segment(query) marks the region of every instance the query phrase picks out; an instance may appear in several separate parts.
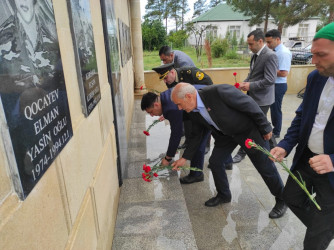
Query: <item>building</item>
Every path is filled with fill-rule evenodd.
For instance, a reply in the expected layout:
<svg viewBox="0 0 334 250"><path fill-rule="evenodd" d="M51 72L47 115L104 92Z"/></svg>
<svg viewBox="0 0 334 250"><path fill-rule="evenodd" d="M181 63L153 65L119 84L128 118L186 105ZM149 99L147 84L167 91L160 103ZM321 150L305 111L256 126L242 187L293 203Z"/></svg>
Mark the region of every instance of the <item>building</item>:
<svg viewBox="0 0 334 250"><path fill-rule="evenodd" d="M243 37L245 42L247 39L247 35L253 30L260 28L263 30L264 26L264 22L261 25L249 26L250 17L246 16L241 13L233 11L233 9L228 4L222 3L211 9L206 12L200 16L192 20L199 29L200 26L204 27L208 25L212 25L211 29L206 31L205 36L203 40L203 45L205 37L218 37L225 38L227 31L231 34L235 33L239 42L241 37ZM321 22L319 18L309 18L311 19L302 22L293 26L290 26L286 28L283 28L282 37L282 41L285 42L292 38L296 39L297 38L310 42L314 36L316 32L317 23ZM273 19L271 17L268 24L268 30L273 29L277 29L277 25L273 23ZM192 33L188 39L189 45L195 45L196 41L195 37Z"/></svg>
<svg viewBox="0 0 334 250"><path fill-rule="evenodd" d="M0 120L1 124L0 153L0 249L111 249L117 211L120 188L123 176L126 175L126 145L131 122L135 92L140 92L140 87L144 82L141 34L140 0L90 0L24 1L17 7L12 0L0 2L0 30L1 34L0 45ZM16 15L21 15L22 7L27 19L31 18L30 28L22 30Z"/></svg>

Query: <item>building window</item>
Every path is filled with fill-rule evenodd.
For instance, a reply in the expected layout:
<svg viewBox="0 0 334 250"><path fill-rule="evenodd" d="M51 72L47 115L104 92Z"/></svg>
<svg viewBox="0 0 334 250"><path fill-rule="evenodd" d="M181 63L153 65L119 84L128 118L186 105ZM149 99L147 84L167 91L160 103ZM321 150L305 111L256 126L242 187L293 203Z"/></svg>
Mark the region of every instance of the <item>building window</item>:
<svg viewBox="0 0 334 250"><path fill-rule="evenodd" d="M229 26L229 32L232 38L235 32L236 35L236 38L240 38L240 32L241 26Z"/></svg>
<svg viewBox="0 0 334 250"><path fill-rule="evenodd" d="M215 38L217 38L217 27L213 27L211 28L206 30L206 38L210 40L212 39L213 40Z"/></svg>
<svg viewBox="0 0 334 250"><path fill-rule="evenodd" d="M297 36L300 37L307 37L308 35L308 29L309 25L307 24L299 24L298 31L298 32Z"/></svg>

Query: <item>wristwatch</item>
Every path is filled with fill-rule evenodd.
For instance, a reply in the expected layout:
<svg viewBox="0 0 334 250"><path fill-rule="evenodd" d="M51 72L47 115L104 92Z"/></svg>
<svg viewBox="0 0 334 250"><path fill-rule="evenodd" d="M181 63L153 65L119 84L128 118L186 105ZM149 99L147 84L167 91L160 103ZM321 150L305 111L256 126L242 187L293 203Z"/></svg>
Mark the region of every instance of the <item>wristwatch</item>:
<svg viewBox="0 0 334 250"><path fill-rule="evenodd" d="M172 160L172 158L168 159L165 155L164 159L169 162L173 161Z"/></svg>

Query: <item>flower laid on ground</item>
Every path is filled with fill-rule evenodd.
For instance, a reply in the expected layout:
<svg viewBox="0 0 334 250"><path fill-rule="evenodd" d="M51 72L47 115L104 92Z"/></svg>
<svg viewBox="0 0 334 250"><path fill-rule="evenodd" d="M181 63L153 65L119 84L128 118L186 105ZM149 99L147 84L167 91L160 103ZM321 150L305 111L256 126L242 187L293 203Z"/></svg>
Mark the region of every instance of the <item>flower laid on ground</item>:
<svg viewBox="0 0 334 250"><path fill-rule="evenodd" d="M241 85L237 82L236 77L237 73L235 72L234 71L233 75L235 79L235 84L233 85L237 88L241 87L239 86Z"/></svg>
<svg viewBox="0 0 334 250"><path fill-rule="evenodd" d="M149 88L145 88L147 90L151 92L156 92L154 93L160 94L161 92L157 90ZM144 87L143 84L140 88L141 91L142 89L143 91Z"/></svg>
<svg viewBox="0 0 334 250"><path fill-rule="evenodd" d="M147 136L149 136L150 135L149 130L158 123L162 121L158 119L156 120L154 120L150 126L145 130L142 132Z"/></svg>
<svg viewBox="0 0 334 250"><path fill-rule="evenodd" d="M142 176L143 180L147 182L151 182L153 177L159 177L158 172L166 169L169 170L173 169L173 166L169 165L166 166L158 164L154 165L152 168L149 166L145 164L143 166L143 171ZM184 167L179 167L179 169L183 170L202 171L201 169L190 167L182 166Z"/></svg>
<svg viewBox="0 0 334 250"><path fill-rule="evenodd" d="M259 145L255 143L252 139L246 139L245 144L246 147L250 149L251 148L257 149L276 161L277 162L284 168L284 170L288 172L289 174L296 182L307 195L317 208L319 210L321 210L321 208L318 204L315 199L315 194L310 194L306 187L306 185L299 173L297 172L299 174L300 180L295 176L285 164L285 163L276 160L273 156L268 150L263 148Z"/></svg>

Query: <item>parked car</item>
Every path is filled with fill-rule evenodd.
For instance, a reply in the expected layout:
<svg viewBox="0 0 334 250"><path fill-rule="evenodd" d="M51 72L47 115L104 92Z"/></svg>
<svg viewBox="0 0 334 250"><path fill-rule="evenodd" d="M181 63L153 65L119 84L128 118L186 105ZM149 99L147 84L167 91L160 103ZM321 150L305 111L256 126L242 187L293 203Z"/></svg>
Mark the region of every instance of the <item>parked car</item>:
<svg viewBox="0 0 334 250"><path fill-rule="evenodd" d="M304 48L297 50L291 51L292 53L292 59L291 63L294 64L311 64L312 62L312 55L311 51L312 43Z"/></svg>
<svg viewBox="0 0 334 250"><path fill-rule="evenodd" d="M295 50L297 50L305 47L310 43L308 43L303 40L299 40L294 38L290 38L288 41L284 42L284 46L285 46L292 51Z"/></svg>

